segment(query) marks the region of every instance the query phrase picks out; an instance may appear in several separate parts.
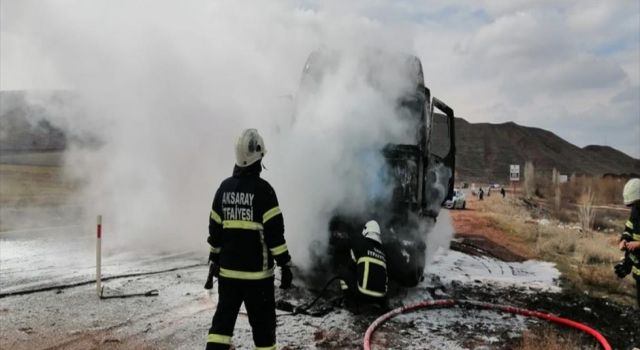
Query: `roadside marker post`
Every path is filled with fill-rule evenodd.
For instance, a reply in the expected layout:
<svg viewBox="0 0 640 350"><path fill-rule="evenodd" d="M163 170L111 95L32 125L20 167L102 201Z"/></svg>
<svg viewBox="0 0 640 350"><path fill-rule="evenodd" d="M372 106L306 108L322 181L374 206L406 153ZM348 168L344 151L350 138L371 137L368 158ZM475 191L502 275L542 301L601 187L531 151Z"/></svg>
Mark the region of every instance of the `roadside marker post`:
<svg viewBox="0 0 640 350"><path fill-rule="evenodd" d="M101 291L101 247L102 225L102 215L97 215L96 246L96 289L98 297L100 298L102 294Z"/></svg>
<svg viewBox="0 0 640 350"><path fill-rule="evenodd" d="M96 291L99 299L107 299L137 297L151 297L158 296L159 294L158 290L154 289L143 293L123 294L117 295L104 295L101 283L101 251L102 229L102 215L97 215L96 238ZM147 274L155 274L160 272L151 272L147 273L136 273L124 274L116 276L109 276L104 279L106 280L116 278L129 277Z"/></svg>

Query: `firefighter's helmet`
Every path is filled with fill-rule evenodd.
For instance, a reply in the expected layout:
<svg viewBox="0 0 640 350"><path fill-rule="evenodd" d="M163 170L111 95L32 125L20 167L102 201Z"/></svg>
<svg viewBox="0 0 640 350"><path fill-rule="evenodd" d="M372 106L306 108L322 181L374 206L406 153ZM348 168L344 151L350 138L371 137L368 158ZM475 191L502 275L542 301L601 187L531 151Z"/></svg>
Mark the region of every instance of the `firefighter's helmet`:
<svg viewBox="0 0 640 350"><path fill-rule="evenodd" d="M263 158L266 153L266 149L262 138L256 129L245 129L237 140L235 152L236 154L236 165L240 167L246 167Z"/></svg>
<svg viewBox="0 0 640 350"><path fill-rule="evenodd" d="M635 202L640 201L640 178L633 178L628 181L625 185L623 191L623 200L625 205L630 205Z"/></svg>
<svg viewBox="0 0 640 350"><path fill-rule="evenodd" d="M381 231L379 225L375 220L371 220L366 223L362 232L362 235L367 238L371 239L381 244L382 243L381 238Z"/></svg>

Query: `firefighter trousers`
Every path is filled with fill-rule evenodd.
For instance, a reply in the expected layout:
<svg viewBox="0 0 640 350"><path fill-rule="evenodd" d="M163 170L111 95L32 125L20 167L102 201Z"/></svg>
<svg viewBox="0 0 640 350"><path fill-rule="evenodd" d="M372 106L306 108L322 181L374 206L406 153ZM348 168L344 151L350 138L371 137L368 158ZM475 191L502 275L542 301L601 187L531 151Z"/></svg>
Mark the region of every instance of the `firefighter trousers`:
<svg viewBox="0 0 640 350"><path fill-rule="evenodd" d="M637 298L637 305L639 309L640 307L640 275L634 275L634 277L636 282Z"/></svg>
<svg viewBox="0 0 640 350"><path fill-rule="evenodd" d="M348 303L355 306L367 304L377 304L384 308L386 307L386 297L373 297L360 293L358 287L358 277L356 271L346 266L343 266L338 273L340 280L340 284L343 295Z"/></svg>
<svg viewBox="0 0 640 350"><path fill-rule="evenodd" d="M252 330L253 338L256 348L261 350L276 349L276 325L274 283L274 277L260 280L241 280L221 277L218 281L218 292L219 296L218 303L209 332L206 350L223 349L229 349L237 316L242 303L244 303Z"/></svg>

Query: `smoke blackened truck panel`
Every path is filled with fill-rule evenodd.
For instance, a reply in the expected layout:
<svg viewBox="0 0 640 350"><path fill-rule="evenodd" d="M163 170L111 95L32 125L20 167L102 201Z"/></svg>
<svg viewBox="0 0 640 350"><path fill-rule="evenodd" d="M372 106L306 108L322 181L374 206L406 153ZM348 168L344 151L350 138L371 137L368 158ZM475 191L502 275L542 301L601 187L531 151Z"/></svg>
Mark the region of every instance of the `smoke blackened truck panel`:
<svg viewBox="0 0 640 350"><path fill-rule="evenodd" d="M410 144L387 144L381 149L372 151L381 153L385 160L382 169L367 169L375 174L380 174L389 190L362 206L364 210L355 212L350 208L336 208L328 226L329 246L327 254L317 258L318 271L335 273L349 258L349 236L361 233L364 223L373 219L379 223L383 232L382 237L384 249L387 256L387 268L389 279L399 285L409 287L417 285L422 278L425 265L426 241L429 228L433 226L443 202L453 194L455 159L454 111L442 101L432 96L430 90L425 86L421 61L414 56L390 55L390 62L407 65L405 70L412 73L406 77L411 88L396 101L397 118L389 117L389 123L408 123L408 130L414 130ZM319 51L311 54L305 63L298 99L312 99L316 88L321 85L324 76L336 70L340 63L341 53ZM363 70L374 87L379 76L388 73L381 57L388 54L379 51L375 51L361 59L360 64L365 66Z"/></svg>

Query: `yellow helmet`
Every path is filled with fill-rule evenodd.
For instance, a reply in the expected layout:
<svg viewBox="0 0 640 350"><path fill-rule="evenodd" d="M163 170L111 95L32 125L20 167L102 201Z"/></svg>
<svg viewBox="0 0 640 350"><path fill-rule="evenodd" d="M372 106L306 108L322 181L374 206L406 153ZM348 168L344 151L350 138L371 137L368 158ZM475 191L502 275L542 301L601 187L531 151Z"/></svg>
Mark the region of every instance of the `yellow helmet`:
<svg viewBox="0 0 640 350"><path fill-rule="evenodd" d="M625 185L623 191L623 200L625 205L630 205L637 201L640 201L640 179L634 178L628 181Z"/></svg>
<svg viewBox="0 0 640 350"><path fill-rule="evenodd" d="M237 140L235 149L236 159L236 165L240 167L246 167L263 158L266 153L266 149L262 138L256 129L245 129Z"/></svg>

